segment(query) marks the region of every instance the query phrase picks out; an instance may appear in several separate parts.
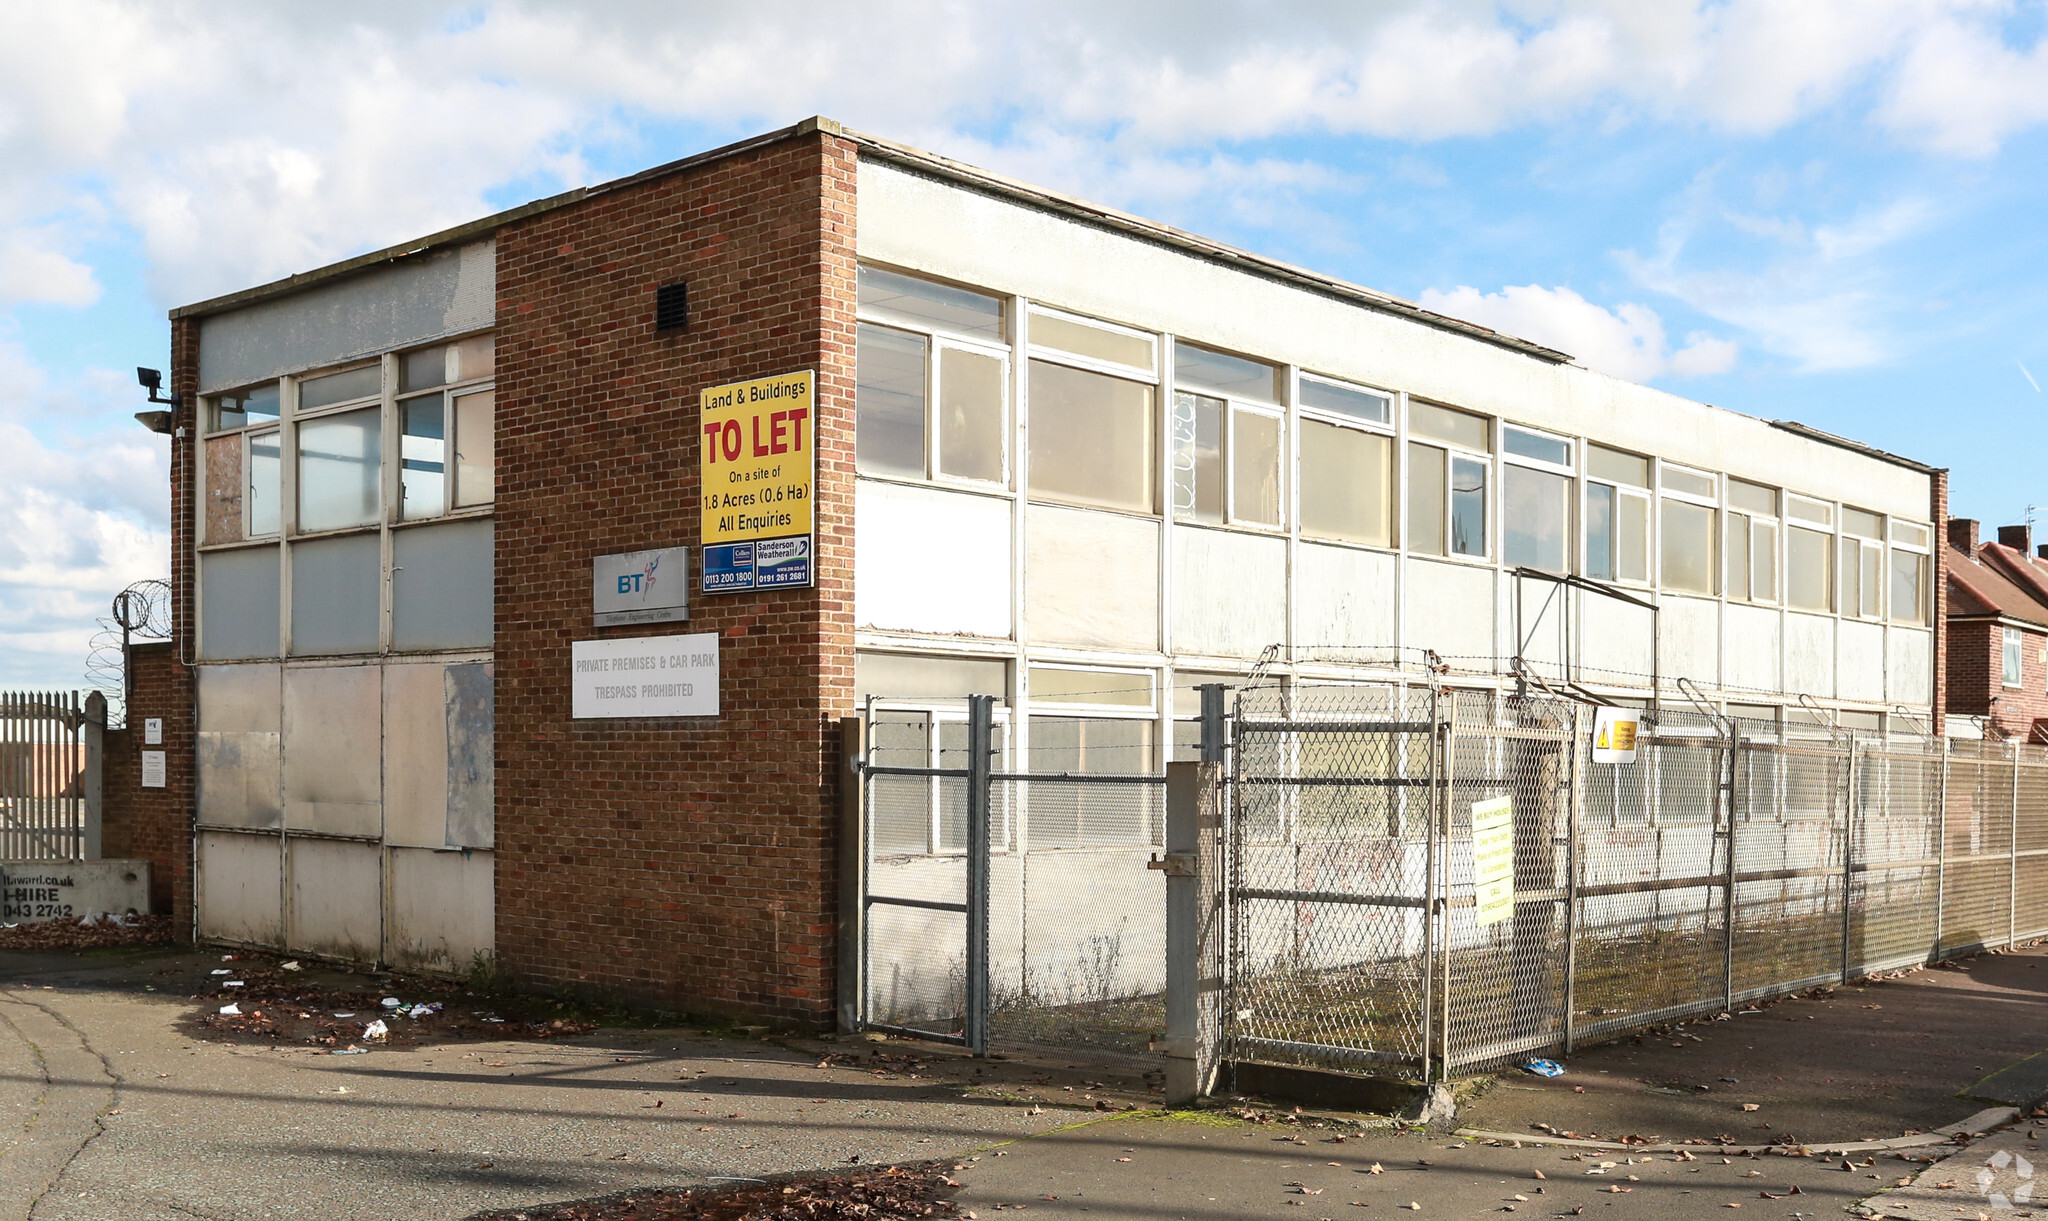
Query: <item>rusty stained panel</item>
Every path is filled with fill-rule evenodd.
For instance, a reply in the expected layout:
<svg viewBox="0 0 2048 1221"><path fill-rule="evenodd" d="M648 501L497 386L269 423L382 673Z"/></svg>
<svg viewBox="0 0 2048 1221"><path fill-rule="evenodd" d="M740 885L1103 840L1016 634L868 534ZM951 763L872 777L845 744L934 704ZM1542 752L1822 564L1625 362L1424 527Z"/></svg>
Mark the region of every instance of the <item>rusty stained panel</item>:
<svg viewBox="0 0 2048 1221"><path fill-rule="evenodd" d="M494 854L480 851L438 851L394 847L390 852L390 902L386 922L385 959L398 966L463 973L494 955Z"/></svg>
<svg viewBox="0 0 2048 1221"><path fill-rule="evenodd" d="M242 438L240 434L209 438L205 446L205 478L206 496L204 538L208 544L243 541L243 497L245 484L242 468Z"/></svg>
<svg viewBox="0 0 2048 1221"><path fill-rule="evenodd" d="M328 834L378 837L382 835L381 750L381 666L369 664L288 667L283 671L283 781L287 827Z"/></svg>
<svg viewBox="0 0 2048 1221"><path fill-rule="evenodd" d="M362 962L377 960L383 939L383 848L377 844L298 838L286 835L289 890L289 940L286 948Z"/></svg>
<svg viewBox="0 0 2048 1221"><path fill-rule="evenodd" d="M278 835L202 831L198 838L198 878L197 911L199 935L265 945L280 945L283 939L280 841Z"/></svg>
<svg viewBox="0 0 2048 1221"><path fill-rule="evenodd" d="M383 769L384 773L384 837L387 844L426 848L448 847L448 724L445 665L435 662L386 665L384 673Z"/></svg>
<svg viewBox="0 0 2048 1221"><path fill-rule="evenodd" d="M449 665L446 670L447 812L447 844L453 847L488 848L494 845L494 673L490 662Z"/></svg>
<svg viewBox="0 0 2048 1221"><path fill-rule="evenodd" d="M281 667L275 664L198 667L199 719L197 746L198 822L203 825L275 829L281 822Z"/></svg>

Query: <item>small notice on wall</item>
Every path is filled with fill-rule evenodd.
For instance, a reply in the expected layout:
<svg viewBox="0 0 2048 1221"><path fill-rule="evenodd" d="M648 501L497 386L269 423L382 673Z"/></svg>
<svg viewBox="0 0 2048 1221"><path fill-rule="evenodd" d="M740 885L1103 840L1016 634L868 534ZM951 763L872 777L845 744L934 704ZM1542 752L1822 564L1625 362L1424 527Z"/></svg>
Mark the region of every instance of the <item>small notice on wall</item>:
<svg viewBox="0 0 2048 1221"><path fill-rule="evenodd" d="M141 787L150 788L166 788L166 752L161 750L145 750L140 752L141 770Z"/></svg>
<svg viewBox="0 0 2048 1221"><path fill-rule="evenodd" d="M1475 880L1476 924L1483 927L1509 918L1514 911L1514 842L1512 798L1502 797L1475 803L1472 808Z"/></svg>
<svg viewBox="0 0 2048 1221"><path fill-rule="evenodd" d="M715 716L719 714L719 662L717 633L576 642L572 645L572 717L579 719L640 717Z"/></svg>
<svg viewBox="0 0 2048 1221"><path fill-rule="evenodd" d="M1636 760L1636 744L1640 726L1641 712L1635 709L1611 707L1600 707L1596 711L1592 757L1594 763L1617 764L1633 764Z"/></svg>
<svg viewBox="0 0 2048 1221"><path fill-rule="evenodd" d="M152 717L144 719L144 744L154 746L163 744L163 718Z"/></svg>

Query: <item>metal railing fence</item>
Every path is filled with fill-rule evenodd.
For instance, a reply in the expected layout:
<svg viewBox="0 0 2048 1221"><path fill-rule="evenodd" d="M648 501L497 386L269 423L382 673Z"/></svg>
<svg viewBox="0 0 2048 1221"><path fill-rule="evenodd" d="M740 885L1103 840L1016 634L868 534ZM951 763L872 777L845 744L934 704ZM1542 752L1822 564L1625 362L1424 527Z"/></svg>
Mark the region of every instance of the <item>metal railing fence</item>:
<svg viewBox="0 0 2048 1221"><path fill-rule="evenodd" d="M77 692L0 692L0 861L75 861L97 853L88 820L98 781L96 732L103 725L105 703L96 695L81 699Z"/></svg>

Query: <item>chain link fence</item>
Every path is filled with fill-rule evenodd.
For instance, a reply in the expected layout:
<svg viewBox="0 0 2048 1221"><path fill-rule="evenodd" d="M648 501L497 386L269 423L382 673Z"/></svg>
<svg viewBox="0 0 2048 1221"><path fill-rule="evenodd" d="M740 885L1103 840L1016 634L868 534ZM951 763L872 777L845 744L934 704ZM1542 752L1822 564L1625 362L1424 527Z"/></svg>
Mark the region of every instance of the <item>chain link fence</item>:
<svg viewBox="0 0 2048 1221"><path fill-rule="evenodd" d="M1593 707L1571 699L1477 691L1298 682L1257 684L1238 693L1232 719L1225 847L1209 865L1222 879L1230 946L1221 1008L1226 1056L1438 1078L1692 1014L2048 934L2048 753L2037 747L1854 732L1819 723L1734 721L1705 710L1663 708L1647 718L1632 764L1593 762ZM1512 834L1512 909L1483 908L1478 842ZM1507 830L1479 826L1504 798L1512 816Z"/></svg>

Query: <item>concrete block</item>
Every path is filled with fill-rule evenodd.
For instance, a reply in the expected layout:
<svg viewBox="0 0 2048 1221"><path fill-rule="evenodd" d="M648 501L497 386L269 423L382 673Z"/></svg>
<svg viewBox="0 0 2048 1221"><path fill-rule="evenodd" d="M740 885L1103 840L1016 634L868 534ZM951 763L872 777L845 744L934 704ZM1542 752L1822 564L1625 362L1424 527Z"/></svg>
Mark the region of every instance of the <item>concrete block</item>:
<svg viewBox="0 0 2048 1221"><path fill-rule="evenodd" d="M60 862L0 862L0 921L10 924L128 914L149 914L150 861L138 859L105 859L94 861Z"/></svg>

